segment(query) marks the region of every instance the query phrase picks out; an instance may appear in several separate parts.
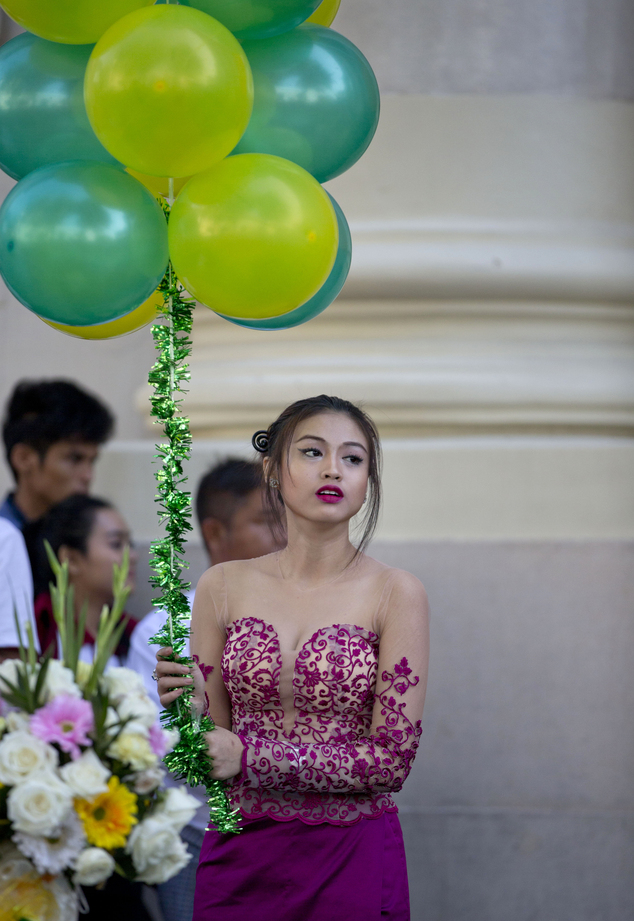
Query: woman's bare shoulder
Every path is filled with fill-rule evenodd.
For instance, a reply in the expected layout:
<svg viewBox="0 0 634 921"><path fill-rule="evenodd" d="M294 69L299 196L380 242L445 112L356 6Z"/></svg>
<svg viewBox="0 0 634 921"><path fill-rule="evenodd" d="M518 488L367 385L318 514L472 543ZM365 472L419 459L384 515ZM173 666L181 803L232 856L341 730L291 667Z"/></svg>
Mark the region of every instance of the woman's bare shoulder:
<svg viewBox="0 0 634 921"><path fill-rule="evenodd" d="M382 563L375 559L364 554L364 561L366 565L368 573L383 579L386 583L389 582L392 586L401 588L404 590L424 590L423 584L418 578L408 571Z"/></svg>
<svg viewBox="0 0 634 921"><path fill-rule="evenodd" d="M274 573L275 554L273 553L265 556L248 560L235 560L216 564L207 569L198 582L198 587L214 592L225 591L246 578L252 578L257 572L266 575Z"/></svg>
<svg viewBox="0 0 634 921"><path fill-rule="evenodd" d="M387 603L389 607L412 606L426 611L428 607L428 600L426 591L422 583L418 578L408 571L381 563L369 557L365 557L369 566L368 571L381 587L382 601Z"/></svg>

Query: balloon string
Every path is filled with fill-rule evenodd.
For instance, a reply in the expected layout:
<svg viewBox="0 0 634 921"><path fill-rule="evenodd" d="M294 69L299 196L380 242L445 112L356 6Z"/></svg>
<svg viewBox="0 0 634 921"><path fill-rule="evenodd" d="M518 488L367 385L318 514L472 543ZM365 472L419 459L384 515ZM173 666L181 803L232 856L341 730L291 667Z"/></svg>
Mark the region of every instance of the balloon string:
<svg viewBox="0 0 634 921"><path fill-rule="evenodd" d="M183 488L187 479L183 472L183 462L189 459L191 448L189 420L179 411L185 382L190 378L188 363L192 346L190 337L195 301L187 296L170 262L159 288L164 302L161 310L166 322L152 325L152 335L159 355L149 374L149 382L155 388L151 398L151 412L155 422L163 426L166 441L156 445L157 458L162 463L156 470L158 514L167 531L164 537L152 543L150 561L153 572L150 582L161 594L153 602L167 612L166 622L149 643L172 647L172 661L177 657L183 664L193 664L193 660L183 654L190 631L191 608L185 593L191 585L182 578L182 572L188 565L184 558L186 534L191 530L191 495ZM193 688L186 688L173 705L162 712L161 719L167 728L179 730L179 742L163 761L175 776L193 787L204 786L207 793L211 824L221 833L238 832L238 814L229 803L223 782L210 777L211 763L204 734L216 728L208 713L199 718L192 711ZM169 217L169 205L163 204L165 212Z"/></svg>

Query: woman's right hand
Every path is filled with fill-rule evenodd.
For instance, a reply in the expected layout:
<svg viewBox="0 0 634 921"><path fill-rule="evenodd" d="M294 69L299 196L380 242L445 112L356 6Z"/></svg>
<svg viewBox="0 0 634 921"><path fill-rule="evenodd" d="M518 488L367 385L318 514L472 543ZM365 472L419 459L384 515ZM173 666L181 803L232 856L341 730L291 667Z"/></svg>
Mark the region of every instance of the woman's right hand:
<svg viewBox="0 0 634 921"><path fill-rule="evenodd" d="M156 654L156 674L158 678L157 689L162 707L167 709L183 692L182 688L194 686L192 705L200 715L206 710L205 685L202 673L197 664L190 666L171 661L165 661L165 657L171 656L173 651L171 647L161 647Z"/></svg>

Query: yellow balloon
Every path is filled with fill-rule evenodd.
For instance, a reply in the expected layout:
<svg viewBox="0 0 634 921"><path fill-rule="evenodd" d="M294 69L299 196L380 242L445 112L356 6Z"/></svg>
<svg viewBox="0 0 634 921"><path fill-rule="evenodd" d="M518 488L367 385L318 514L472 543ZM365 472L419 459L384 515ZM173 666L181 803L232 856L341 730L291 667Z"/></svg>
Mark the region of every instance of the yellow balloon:
<svg viewBox="0 0 634 921"><path fill-rule="evenodd" d="M170 4L138 10L115 23L97 43L88 62L85 79L85 101L89 120L99 140L116 159L139 172L156 176L187 177L208 168L231 152L240 139L249 121L253 102L253 81L247 58L235 37L215 19L196 9Z"/></svg>
<svg viewBox="0 0 634 921"><path fill-rule="evenodd" d="M260 319L283 315L301 305L317 292L328 277L334 263L338 246L338 225L336 215L328 195L313 177L296 164L278 157L260 154L245 154L230 157L188 182L172 208L169 224L170 255L177 275L190 293L211 309L226 316L247 319Z"/></svg>
<svg viewBox="0 0 634 921"><path fill-rule="evenodd" d="M2 7L13 19L27 30L45 39L60 43L77 44L94 44L108 28L120 18L142 7L151 5L155 0L2 0Z"/></svg>
<svg viewBox="0 0 634 921"><path fill-rule="evenodd" d="M141 305L122 317L106 323L89 326L75 326L60 324L46 320L42 320L49 326L71 336L87 340L100 340L109 339L125 335L140 329L156 319L159 314L159 309L163 304L163 297L157 290Z"/></svg>
<svg viewBox="0 0 634 921"><path fill-rule="evenodd" d="M311 16L305 21L315 24L328 27L332 24L338 12L340 6L341 0L322 0L322 2Z"/></svg>
<svg viewBox="0 0 634 921"><path fill-rule="evenodd" d="M161 196L168 199L169 193L169 178L153 176L137 172L131 168L127 168L127 172L139 181L156 197ZM173 179L173 193L176 197L190 177Z"/></svg>

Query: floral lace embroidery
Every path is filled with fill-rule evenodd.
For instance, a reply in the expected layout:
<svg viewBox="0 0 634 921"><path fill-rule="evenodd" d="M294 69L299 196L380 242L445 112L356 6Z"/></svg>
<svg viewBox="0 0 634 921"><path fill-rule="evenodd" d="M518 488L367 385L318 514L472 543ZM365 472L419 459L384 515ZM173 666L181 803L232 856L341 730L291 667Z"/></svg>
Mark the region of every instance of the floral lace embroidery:
<svg viewBox="0 0 634 921"><path fill-rule="evenodd" d="M201 662L198 656L194 654L192 657L193 661L198 665L201 671L204 680L207 681L208 677L213 671L213 666L208 666Z"/></svg>
<svg viewBox="0 0 634 921"><path fill-rule="evenodd" d="M262 733L275 739L283 730L284 713L279 696L279 680L281 665L277 635L272 626L255 618L244 618L230 625L230 638L226 644L221 663L222 677L231 697L233 730L240 733Z"/></svg>
<svg viewBox="0 0 634 921"><path fill-rule="evenodd" d="M246 816L264 815L281 821L298 818L307 823L349 824L396 809L389 792L399 789L410 770L421 731L419 722L414 726L404 713L405 702L396 700L418 684L405 658L382 676L380 723L371 735L380 638L374 633L353 625L334 625L318 631L304 644L297 657L293 679L296 720L291 734L285 735L279 685L281 658L277 634L272 625L248 616L230 624L222 662L222 675L231 699L233 728L245 745L242 770L231 787L230 797Z"/></svg>

